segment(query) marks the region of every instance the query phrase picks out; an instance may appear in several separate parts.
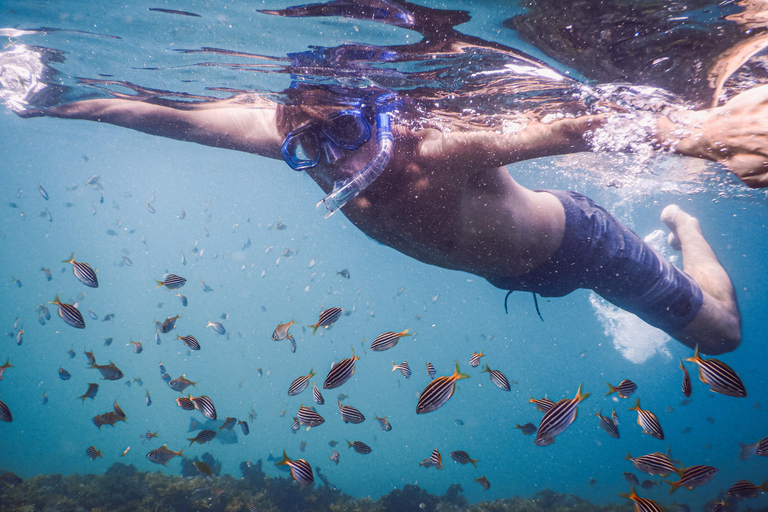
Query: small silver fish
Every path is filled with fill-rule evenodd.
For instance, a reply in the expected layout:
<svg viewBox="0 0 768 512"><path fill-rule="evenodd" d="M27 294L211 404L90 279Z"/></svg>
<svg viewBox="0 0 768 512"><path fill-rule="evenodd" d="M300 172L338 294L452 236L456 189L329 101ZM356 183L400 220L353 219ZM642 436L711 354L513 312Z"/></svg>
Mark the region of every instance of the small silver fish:
<svg viewBox="0 0 768 512"><path fill-rule="evenodd" d="M226 331L223 325L219 322L212 322L208 321L208 323L205 327L212 327L217 334L221 335L225 335Z"/></svg>
<svg viewBox="0 0 768 512"><path fill-rule="evenodd" d="M158 464L167 465L168 461L177 456L183 456L182 450L179 450L178 452L168 449L165 444L157 449L153 450L147 454L147 458L152 462Z"/></svg>

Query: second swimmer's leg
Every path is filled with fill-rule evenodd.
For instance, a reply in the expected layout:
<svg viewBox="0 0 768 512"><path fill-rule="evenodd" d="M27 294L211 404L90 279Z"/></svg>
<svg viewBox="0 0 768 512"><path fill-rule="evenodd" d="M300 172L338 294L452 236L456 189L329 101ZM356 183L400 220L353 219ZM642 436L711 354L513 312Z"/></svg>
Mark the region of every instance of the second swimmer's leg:
<svg viewBox="0 0 768 512"><path fill-rule="evenodd" d="M683 262L683 270L694 279L703 292L703 301L701 309L693 321L679 332L671 333L675 338L692 347L698 344L702 353L717 354L734 350L741 342L741 319L733 286L729 277L701 232L698 220L682 210L676 205L669 205L662 212L661 219L671 230L670 243L674 248L682 250Z"/></svg>

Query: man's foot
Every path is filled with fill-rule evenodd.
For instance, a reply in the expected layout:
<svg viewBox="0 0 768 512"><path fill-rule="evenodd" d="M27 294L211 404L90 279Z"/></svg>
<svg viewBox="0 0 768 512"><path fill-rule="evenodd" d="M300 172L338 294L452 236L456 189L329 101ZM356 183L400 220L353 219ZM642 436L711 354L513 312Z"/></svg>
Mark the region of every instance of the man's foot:
<svg viewBox="0 0 768 512"><path fill-rule="evenodd" d="M672 204L665 207L661 214L661 220L671 231L668 237L668 242L671 248L675 250L680 251L682 247L678 234L678 228L682 222L686 222L691 220L696 221L693 217L686 213L676 205Z"/></svg>

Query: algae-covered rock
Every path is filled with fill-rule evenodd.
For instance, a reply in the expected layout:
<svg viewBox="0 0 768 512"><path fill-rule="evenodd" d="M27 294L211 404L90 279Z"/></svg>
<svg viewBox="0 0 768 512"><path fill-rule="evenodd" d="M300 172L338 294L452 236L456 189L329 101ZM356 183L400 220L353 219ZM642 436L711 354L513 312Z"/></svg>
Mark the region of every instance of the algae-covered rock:
<svg viewBox="0 0 768 512"><path fill-rule="evenodd" d="M440 499L436 496L429 494L428 492L416 485L406 484L402 490L395 489L388 494L382 497L379 501L385 510L408 512L435 512Z"/></svg>

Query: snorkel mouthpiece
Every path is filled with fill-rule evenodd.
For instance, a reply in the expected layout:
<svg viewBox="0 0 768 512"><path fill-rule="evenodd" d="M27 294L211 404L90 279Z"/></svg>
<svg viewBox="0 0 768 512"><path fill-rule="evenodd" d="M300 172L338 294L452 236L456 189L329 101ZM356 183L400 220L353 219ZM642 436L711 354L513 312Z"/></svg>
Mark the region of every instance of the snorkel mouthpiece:
<svg viewBox="0 0 768 512"><path fill-rule="evenodd" d="M325 218L329 217L348 202L354 198L372 183L383 171L389 162L393 145L393 139L391 131L390 117L395 109L397 96L393 93L388 93L378 96L375 101L377 130L377 138L378 152L366 167L350 178L335 181L333 191L316 205L317 211Z"/></svg>

